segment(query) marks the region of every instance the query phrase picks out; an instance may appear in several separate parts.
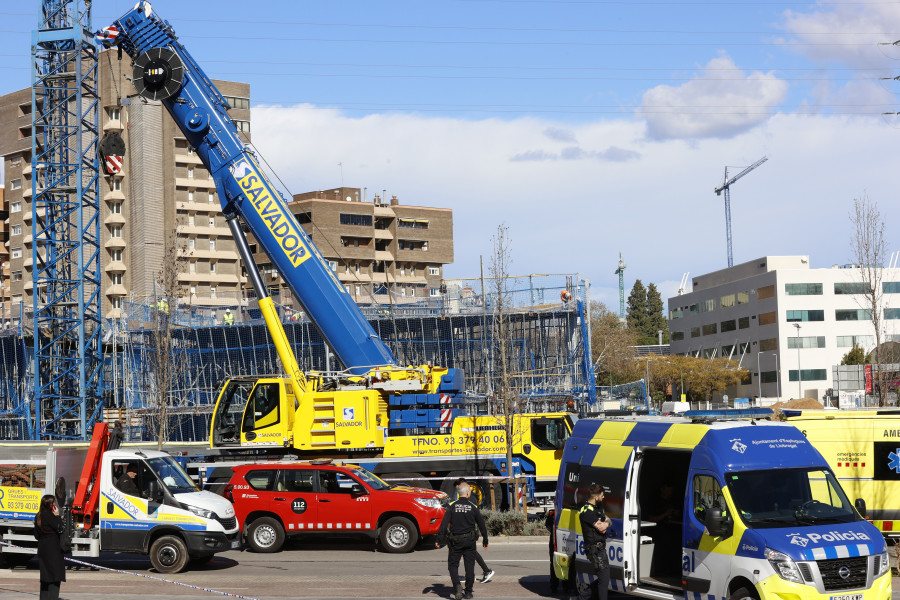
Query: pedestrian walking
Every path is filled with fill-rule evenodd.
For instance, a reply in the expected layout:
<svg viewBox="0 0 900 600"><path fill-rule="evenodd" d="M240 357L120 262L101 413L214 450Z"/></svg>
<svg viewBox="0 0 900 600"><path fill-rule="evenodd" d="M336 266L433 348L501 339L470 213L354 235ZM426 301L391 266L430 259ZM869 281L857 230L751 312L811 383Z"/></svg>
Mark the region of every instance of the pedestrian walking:
<svg viewBox="0 0 900 600"><path fill-rule="evenodd" d="M61 582L66 581L62 544L64 537L64 530L55 496L51 495L44 495L41 500L38 512L34 521L34 537L38 540L37 552L40 570L40 600L58 600Z"/></svg>
<svg viewBox="0 0 900 600"><path fill-rule="evenodd" d="M488 583L493 577L495 573L492 569L489 568L477 548L477 543L475 549L475 560L482 570L482 578L478 581L481 583ZM467 483L465 478L459 478L454 483L458 495L459 486L463 483Z"/></svg>
<svg viewBox="0 0 900 600"><path fill-rule="evenodd" d="M596 578L592 583L591 600L607 600L609 583L609 566L606 548L606 538L612 523L605 513L602 504L604 497L603 486L593 482L588 489L589 497L580 510L579 515L584 541L585 552L596 573Z"/></svg>
<svg viewBox="0 0 900 600"><path fill-rule="evenodd" d="M458 498L449 504L439 530L436 545L439 549L446 541L448 548L448 569L453 585L456 600L473 599L472 589L475 579L475 546L479 531L483 539L483 549L488 549L488 537L485 522L478 508L470 499L471 489L468 483L462 482L458 488ZM463 559L465 574L465 588L461 585L458 572L460 559Z"/></svg>

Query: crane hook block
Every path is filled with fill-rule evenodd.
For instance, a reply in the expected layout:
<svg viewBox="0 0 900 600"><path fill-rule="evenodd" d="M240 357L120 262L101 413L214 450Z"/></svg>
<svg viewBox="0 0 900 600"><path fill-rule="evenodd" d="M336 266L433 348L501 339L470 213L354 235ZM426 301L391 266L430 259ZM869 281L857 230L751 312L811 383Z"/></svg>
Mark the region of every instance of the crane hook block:
<svg viewBox="0 0 900 600"><path fill-rule="evenodd" d="M166 100L179 92L184 82L185 74L184 64L175 52L167 48L153 48L138 56L133 62L133 83L139 95L150 100Z"/></svg>

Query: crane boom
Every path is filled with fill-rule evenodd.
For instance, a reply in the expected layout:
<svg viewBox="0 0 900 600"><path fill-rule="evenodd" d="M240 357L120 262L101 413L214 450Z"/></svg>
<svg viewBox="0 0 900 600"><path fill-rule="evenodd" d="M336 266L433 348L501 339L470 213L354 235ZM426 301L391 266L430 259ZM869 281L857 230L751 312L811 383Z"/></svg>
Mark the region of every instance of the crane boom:
<svg viewBox="0 0 900 600"><path fill-rule="evenodd" d="M237 219L245 223L347 370L354 374L362 374L377 366L396 366L396 360L389 348L378 336L289 209L285 200L263 173L253 153L245 145L227 112L228 104L204 72L177 38L171 26L154 14L149 2L142 1L113 24L119 33L115 41L133 60L133 84L143 98L161 102L209 171L215 184L218 197L259 300L261 308L285 369L301 385L299 370L275 310L261 279Z"/></svg>
<svg viewBox="0 0 900 600"><path fill-rule="evenodd" d="M722 186L716 188L715 192L718 197L724 191L725 196L727 257L727 264L729 268L733 266L731 215L730 186L768 160L765 156L760 159L737 174L730 179L728 177L728 167L725 168L724 182Z"/></svg>

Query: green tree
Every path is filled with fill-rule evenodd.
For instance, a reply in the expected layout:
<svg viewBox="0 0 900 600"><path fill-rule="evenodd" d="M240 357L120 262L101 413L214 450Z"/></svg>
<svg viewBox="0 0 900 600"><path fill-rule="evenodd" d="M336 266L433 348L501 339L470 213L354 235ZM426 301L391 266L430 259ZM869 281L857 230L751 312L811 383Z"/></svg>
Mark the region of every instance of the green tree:
<svg viewBox="0 0 900 600"><path fill-rule="evenodd" d="M663 343L668 343L668 327L667 320L664 313L664 305L660 294L654 283L650 283L647 288L647 330L645 334L653 337L658 344L658 332L663 331Z"/></svg>
<svg viewBox="0 0 900 600"><path fill-rule="evenodd" d="M862 365L866 364L866 354L863 348L855 344L854 344L850 350L842 357L841 365Z"/></svg>
<svg viewBox="0 0 900 600"><path fill-rule="evenodd" d="M643 339L646 335L648 319L647 298L647 293L645 288L640 279L635 282L627 300L626 313L626 321L628 328L637 333L638 337L640 338L639 343L645 343Z"/></svg>
<svg viewBox="0 0 900 600"><path fill-rule="evenodd" d="M633 362L635 354L634 346L638 343L637 335L633 330L626 328L616 313L612 311L604 304L600 302L592 302L590 307L591 313L591 343L592 359L596 367L595 371L598 385L612 385L635 380L631 376L634 369Z"/></svg>

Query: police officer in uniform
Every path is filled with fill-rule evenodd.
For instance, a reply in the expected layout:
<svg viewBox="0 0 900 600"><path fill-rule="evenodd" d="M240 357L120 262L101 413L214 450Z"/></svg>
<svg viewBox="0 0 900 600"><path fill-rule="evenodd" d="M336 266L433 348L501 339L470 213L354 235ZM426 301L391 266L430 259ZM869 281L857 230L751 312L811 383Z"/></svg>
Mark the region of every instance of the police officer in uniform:
<svg viewBox="0 0 900 600"><path fill-rule="evenodd" d="M603 487L598 484L594 483L589 486L589 497L580 510L579 517L583 534L585 552L596 573L596 580L592 582L591 598L598 600L607 600L609 581L609 566L606 548L606 538L612 524L611 520L605 514L602 504L604 497Z"/></svg>
<svg viewBox="0 0 900 600"><path fill-rule="evenodd" d="M473 598L472 590L475 579L474 569L477 537L479 530L483 539L483 548L488 549L488 536L484 519L476 505L470 501L471 489L468 483L463 482L458 487L458 499L449 504L439 530L436 547L440 548L446 540L449 547L448 560L448 568L454 590L456 600L460 600ZM465 575L465 590L460 583L458 569L461 557L464 563Z"/></svg>

